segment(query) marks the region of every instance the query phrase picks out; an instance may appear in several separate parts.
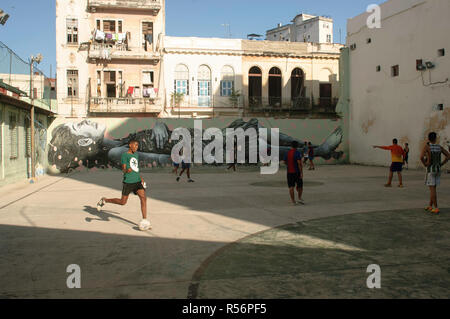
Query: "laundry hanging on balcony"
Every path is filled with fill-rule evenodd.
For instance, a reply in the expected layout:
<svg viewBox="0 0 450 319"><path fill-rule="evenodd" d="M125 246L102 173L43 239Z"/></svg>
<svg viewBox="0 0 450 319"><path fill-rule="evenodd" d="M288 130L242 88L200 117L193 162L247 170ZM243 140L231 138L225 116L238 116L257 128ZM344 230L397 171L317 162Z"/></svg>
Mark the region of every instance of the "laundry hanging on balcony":
<svg viewBox="0 0 450 319"><path fill-rule="evenodd" d="M150 34L146 34L145 36L145 40L150 44L154 43L153 42L153 35L152 33Z"/></svg>
<svg viewBox="0 0 450 319"><path fill-rule="evenodd" d="M134 87L130 87L132 86L128 87L127 94L127 96L132 96L134 91Z"/></svg>
<svg viewBox="0 0 450 319"><path fill-rule="evenodd" d="M157 95L156 92L157 94L157 89L151 88L144 88L143 91L143 96L148 98L155 99Z"/></svg>
<svg viewBox="0 0 450 319"><path fill-rule="evenodd" d="M97 41L104 41L105 39L105 33L103 31L96 29L94 32L94 39Z"/></svg>
<svg viewBox="0 0 450 319"><path fill-rule="evenodd" d="M104 40L112 41L120 43L126 42L127 40L127 33L106 33L100 30L96 29L94 32L93 38L97 41L106 41Z"/></svg>

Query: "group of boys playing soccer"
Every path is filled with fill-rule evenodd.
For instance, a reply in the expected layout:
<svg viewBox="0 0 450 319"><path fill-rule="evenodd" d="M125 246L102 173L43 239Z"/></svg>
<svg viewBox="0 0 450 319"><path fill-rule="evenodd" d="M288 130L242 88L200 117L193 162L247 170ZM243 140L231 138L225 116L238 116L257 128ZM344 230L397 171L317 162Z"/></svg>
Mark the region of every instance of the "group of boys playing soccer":
<svg viewBox="0 0 450 319"><path fill-rule="evenodd" d="M123 178L122 198L116 198L110 199L103 197L97 204L98 211L101 211L105 204L125 205L127 203L129 196L132 192L139 197L141 204L142 221L139 225L140 230L146 230L151 229L151 225L147 217L147 210L146 183L140 174L138 152L139 144L136 140L129 141L129 151L122 154L121 159ZM447 163L450 159L450 153L437 143L437 134L433 132L428 135L428 143L424 146L420 155L420 160L426 169L426 176L425 183L430 189L430 200L429 205L424 209L437 215L440 211L438 207L436 187L440 185L441 167ZM303 165L302 160L304 155L298 149L300 144L293 140L290 151L285 156L284 161L287 166L287 182L289 189L290 198L293 205L305 204L302 198L303 190ZM398 145L398 140L394 138L392 146L372 146L378 148L390 151L392 156L392 164L390 168L389 179L385 187L392 187L393 174L397 172L399 179L399 187L403 187L403 182L401 173L405 162L406 154L404 149ZM190 167L183 162L183 167L181 173L177 177L177 182L185 170L187 170L189 182L193 182L190 178ZM298 202L295 198L295 190L297 190L298 198ZM442 154L447 158L441 162Z"/></svg>

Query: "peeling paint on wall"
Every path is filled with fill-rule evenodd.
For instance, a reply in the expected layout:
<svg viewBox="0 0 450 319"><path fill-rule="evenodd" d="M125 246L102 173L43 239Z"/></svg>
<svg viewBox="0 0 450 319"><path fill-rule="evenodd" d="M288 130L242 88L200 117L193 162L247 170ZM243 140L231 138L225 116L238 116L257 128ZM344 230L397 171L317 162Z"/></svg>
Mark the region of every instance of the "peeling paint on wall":
<svg viewBox="0 0 450 319"><path fill-rule="evenodd" d="M362 124L361 129L362 127L362 131L366 134L368 134L370 127L372 127L374 125L375 121L375 119L370 119L368 120Z"/></svg>

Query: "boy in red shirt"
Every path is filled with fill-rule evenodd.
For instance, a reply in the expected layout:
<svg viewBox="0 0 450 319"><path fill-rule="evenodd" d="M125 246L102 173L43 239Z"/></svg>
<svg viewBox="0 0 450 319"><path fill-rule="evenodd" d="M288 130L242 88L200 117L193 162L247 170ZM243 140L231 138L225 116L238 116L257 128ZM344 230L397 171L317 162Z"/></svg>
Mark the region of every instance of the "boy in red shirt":
<svg viewBox="0 0 450 319"><path fill-rule="evenodd" d="M399 140L395 139L393 141L393 145L389 146L373 146L374 148L378 148L391 151L392 160L392 164L390 168L389 180L385 187L392 187L392 183L393 175L394 172L397 172L398 175L399 183L398 187L403 188L402 177L402 173L403 166L405 159L404 159L406 154L405 153L402 147L398 145L398 141Z"/></svg>
<svg viewBox="0 0 450 319"><path fill-rule="evenodd" d="M303 186L303 176L302 155L297 149L299 145L297 141L293 141L291 145L291 149L285 156L284 160L287 165L287 180L292 204L295 205L301 204L304 205L304 201L302 200ZM295 187L297 189L299 201L297 202L295 199L295 195L294 191Z"/></svg>

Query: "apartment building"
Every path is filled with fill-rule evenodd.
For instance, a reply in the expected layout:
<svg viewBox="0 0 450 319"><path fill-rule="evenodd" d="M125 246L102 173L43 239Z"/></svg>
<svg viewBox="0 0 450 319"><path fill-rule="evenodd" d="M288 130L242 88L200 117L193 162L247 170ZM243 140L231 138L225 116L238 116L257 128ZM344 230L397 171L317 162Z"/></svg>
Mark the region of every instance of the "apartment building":
<svg viewBox="0 0 450 319"><path fill-rule="evenodd" d="M107 114L120 116L126 114L138 113L142 116L155 116L160 113L163 103L160 96L164 88L160 86L161 80L161 54L162 42L165 31L165 0L57 0L56 7L57 78L59 115L69 117L100 116Z"/></svg>
<svg viewBox="0 0 450 319"><path fill-rule="evenodd" d="M320 43L333 43L333 20L331 17L310 15L302 13L298 15L293 19L291 24L284 25L280 22L276 28L271 29L266 32L266 40L271 41L303 42Z"/></svg>

